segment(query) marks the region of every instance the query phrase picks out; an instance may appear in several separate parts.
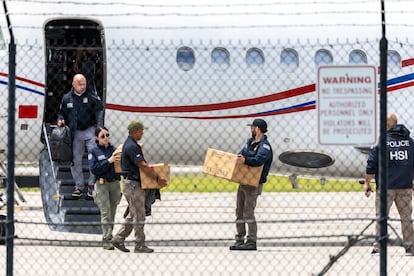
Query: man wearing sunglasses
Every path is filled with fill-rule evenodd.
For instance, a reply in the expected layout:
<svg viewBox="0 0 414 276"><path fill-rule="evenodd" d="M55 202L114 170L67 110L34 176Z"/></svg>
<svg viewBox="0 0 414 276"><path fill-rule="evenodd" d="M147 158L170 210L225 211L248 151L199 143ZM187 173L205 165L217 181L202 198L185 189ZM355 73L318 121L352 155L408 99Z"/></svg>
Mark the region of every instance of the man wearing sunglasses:
<svg viewBox="0 0 414 276"><path fill-rule="evenodd" d="M95 146L95 126L103 126L104 116L104 108L98 95L86 89L86 78L81 74L77 74L73 77L72 88L68 93L63 96L58 115L57 124L59 127L66 124L70 128L72 139L73 161L71 165L71 170L72 176L75 182L75 188L72 194L72 198L81 198L85 184L82 169L82 161L85 149L85 145L89 153ZM93 197L92 193L94 184L94 177L91 171L89 171L88 186L88 196Z"/></svg>

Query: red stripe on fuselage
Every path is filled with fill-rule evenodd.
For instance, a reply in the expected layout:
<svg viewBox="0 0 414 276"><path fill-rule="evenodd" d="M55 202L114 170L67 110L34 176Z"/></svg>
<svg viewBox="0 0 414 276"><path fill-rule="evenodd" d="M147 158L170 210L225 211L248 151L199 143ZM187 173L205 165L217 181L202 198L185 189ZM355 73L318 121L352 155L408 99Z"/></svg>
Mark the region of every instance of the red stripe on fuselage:
<svg viewBox="0 0 414 276"><path fill-rule="evenodd" d="M44 84L37 82L24 78L20 77L16 77L16 80L22 81L35 85L39 86L44 88L45 86ZM8 77L8 74L0 72L0 76Z"/></svg>
<svg viewBox="0 0 414 276"><path fill-rule="evenodd" d="M199 120L208 119L236 119L240 118L259 117L263 117L277 115L285 114L303 111L315 109L316 107L315 105L312 105L308 106L304 106L290 109L274 111L275 112L261 113L253 114L237 115L215 116L161 116L164 117L168 117L184 119L201 119Z"/></svg>
<svg viewBox="0 0 414 276"><path fill-rule="evenodd" d="M106 109L110 109L115 110L131 112L148 113L167 113L198 112L208 111L221 110L244 107L249 106L271 102L301 95L315 91L316 84L313 84L273 94L249 99L234 101L220 103L208 104L185 106L132 106L106 103Z"/></svg>
<svg viewBox="0 0 414 276"><path fill-rule="evenodd" d="M412 59L407 59L402 61L402 67L404 67L414 65L414 58L410 58Z"/></svg>
<svg viewBox="0 0 414 276"><path fill-rule="evenodd" d="M408 82L392 86L388 86L387 88L387 92L391 92L397 90L406 88L414 86L414 81L410 81L412 82Z"/></svg>

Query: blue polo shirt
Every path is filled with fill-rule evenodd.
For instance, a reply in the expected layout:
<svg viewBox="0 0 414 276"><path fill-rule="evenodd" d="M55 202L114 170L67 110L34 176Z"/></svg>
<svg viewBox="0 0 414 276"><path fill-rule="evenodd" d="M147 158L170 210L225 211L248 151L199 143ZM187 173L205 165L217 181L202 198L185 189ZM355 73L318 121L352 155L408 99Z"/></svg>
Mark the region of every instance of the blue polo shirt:
<svg viewBox="0 0 414 276"><path fill-rule="evenodd" d="M123 177L138 181L140 181L140 175L138 165L142 160L146 162L143 155L141 146L129 135L124 143L122 148L121 163Z"/></svg>

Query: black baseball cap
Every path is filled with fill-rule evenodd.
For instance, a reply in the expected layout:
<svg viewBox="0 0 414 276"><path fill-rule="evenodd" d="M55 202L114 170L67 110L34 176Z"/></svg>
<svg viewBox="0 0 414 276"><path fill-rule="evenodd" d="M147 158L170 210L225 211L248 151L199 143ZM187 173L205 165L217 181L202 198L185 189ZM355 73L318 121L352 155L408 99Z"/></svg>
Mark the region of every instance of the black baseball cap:
<svg viewBox="0 0 414 276"><path fill-rule="evenodd" d="M267 123L262 119L254 119L254 121L250 124L247 125L250 126L256 126L264 133L268 132L267 131Z"/></svg>

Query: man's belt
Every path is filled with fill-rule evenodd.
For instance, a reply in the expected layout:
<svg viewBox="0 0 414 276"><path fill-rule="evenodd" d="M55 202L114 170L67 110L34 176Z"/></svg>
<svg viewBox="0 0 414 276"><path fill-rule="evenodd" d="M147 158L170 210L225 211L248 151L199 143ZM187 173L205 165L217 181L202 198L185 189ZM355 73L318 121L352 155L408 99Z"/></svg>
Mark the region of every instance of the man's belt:
<svg viewBox="0 0 414 276"><path fill-rule="evenodd" d="M91 127L93 127L93 125L85 127L84 126L82 127L78 127L77 130L83 131Z"/></svg>
<svg viewBox="0 0 414 276"><path fill-rule="evenodd" d="M113 182L118 180L116 179L110 179L100 178L98 179L100 184L104 184L106 182Z"/></svg>

